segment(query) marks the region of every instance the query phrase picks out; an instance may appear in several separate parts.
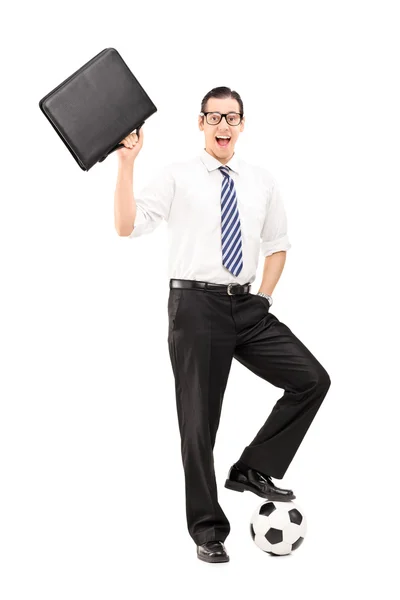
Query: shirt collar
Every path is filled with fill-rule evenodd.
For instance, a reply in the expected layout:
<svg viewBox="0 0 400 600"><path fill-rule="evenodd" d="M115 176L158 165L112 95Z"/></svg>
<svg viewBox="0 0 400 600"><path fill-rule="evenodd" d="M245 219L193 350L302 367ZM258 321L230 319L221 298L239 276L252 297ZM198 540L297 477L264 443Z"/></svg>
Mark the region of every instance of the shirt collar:
<svg viewBox="0 0 400 600"><path fill-rule="evenodd" d="M210 172L217 169L222 166L229 166L233 171L239 174L239 166L240 160L235 152L229 161L226 165L224 165L217 159L210 154L204 149L203 149L200 157L202 161L208 170Z"/></svg>

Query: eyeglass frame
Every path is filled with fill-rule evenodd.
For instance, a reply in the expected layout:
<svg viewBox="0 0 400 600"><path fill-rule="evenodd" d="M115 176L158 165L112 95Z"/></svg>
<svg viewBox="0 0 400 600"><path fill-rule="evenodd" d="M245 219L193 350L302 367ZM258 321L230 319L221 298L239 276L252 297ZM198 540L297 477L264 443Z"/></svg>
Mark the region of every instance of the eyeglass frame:
<svg viewBox="0 0 400 600"><path fill-rule="evenodd" d="M218 111L210 111L206 112L199 112L200 116L205 116L207 124L214 125L218 125L221 121L224 116L227 123L228 124L232 126L236 126L240 125L243 119L244 113L241 112L231 111L229 113L223 114ZM229 123L228 122L226 118L229 114L241 115L240 116L240 121L236 125ZM221 118L218 122L219 123L214 123L212 124L208 123L207 116L209 114L219 114Z"/></svg>

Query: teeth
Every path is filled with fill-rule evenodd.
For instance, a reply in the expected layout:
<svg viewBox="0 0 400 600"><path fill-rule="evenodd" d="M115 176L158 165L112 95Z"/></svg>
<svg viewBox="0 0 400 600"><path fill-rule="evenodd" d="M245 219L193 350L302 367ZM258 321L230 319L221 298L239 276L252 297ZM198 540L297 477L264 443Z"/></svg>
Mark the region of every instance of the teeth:
<svg viewBox="0 0 400 600"><path fill-rule="evenodd" d="M217 138L224 139L230 139L230 137L228 136L216 136Z"/></svg>

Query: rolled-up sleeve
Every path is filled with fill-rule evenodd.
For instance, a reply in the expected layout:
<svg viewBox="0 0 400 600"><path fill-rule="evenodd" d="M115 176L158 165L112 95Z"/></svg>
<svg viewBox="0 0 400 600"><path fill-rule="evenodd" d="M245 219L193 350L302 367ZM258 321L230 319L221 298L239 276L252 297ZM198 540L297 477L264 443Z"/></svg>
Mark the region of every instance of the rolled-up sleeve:
<svg viewBox="0 0 400 600"><path fill-rule="evenodd" d="M261 254L265 257L280 251L287 251L292 247L288 237L287 226L287 217L282 197L278 185L274 179L269 192L269 199L265 219L261 233L261 247L260 245Z"/></svg>
<svg viewBox="0 0 400 600"><path fill-rule="evenodd" d="M163 220L168 221L169 214L175 191L175 182L171 165L169 165L159 171L141 190L137 197L134 193L134 197L136 204L136 216L133 230L129 236L131 238L152 232Z"/></svg>

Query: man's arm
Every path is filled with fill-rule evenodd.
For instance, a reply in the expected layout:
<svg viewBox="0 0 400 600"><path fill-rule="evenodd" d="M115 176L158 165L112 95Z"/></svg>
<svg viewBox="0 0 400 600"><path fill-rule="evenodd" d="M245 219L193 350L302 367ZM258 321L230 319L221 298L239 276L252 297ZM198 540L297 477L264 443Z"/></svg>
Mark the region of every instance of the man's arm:
<svg viewBox="0 0 400 600"><path fill-rule="evenodd" d="M258 291L271 296L281 276L286 260L286 256L287 252L291 247L287 232L287 218L281 194L279 189L274 179L269 195L268 206L265 219L261 233L261 253L265 258L262 281Z"/></svg>
<svg viewBox="0 0 400 600"><path fill-rule="evenodd" d="M117 233L121 236L129 235L136 220L137 206L133 196L133 176L134 162L140 151L143 145L144 137L143 127L139 138L138 131L127 135L120 143L124 146L117 150L118 166L118 174L114 198L114 220Z"/></svg>
<svg viewBox="0 0 400 600"><path fill-rule="evenodd" d="M265 258L262 281L259 291L263 293L271 296L279 280L285 264L286 258L286 251L279 251L270 255Z"/></svg>
<svg viewBox="0 0 400 600"><path fill-rule="evenodd" d="M114 200L114 218L115 228L119 236L128 236L132 231L136 216L136 203L133 194L133 179L134 163L126 161L119 161L118 166L118 172Z"/></svg>
<svg viewBox="0 0 400 600"><path fill-rule="evenodd" d="M150 181L142 188L137 197L133 195L134 164L126 164L121 161L118 167L118 175L114 201L114 208L115 227L119 235L131 238L137 237L152 232L164 220L168 220L175 189L174 177L170 165L162 168L157 168Z"/></svg>

